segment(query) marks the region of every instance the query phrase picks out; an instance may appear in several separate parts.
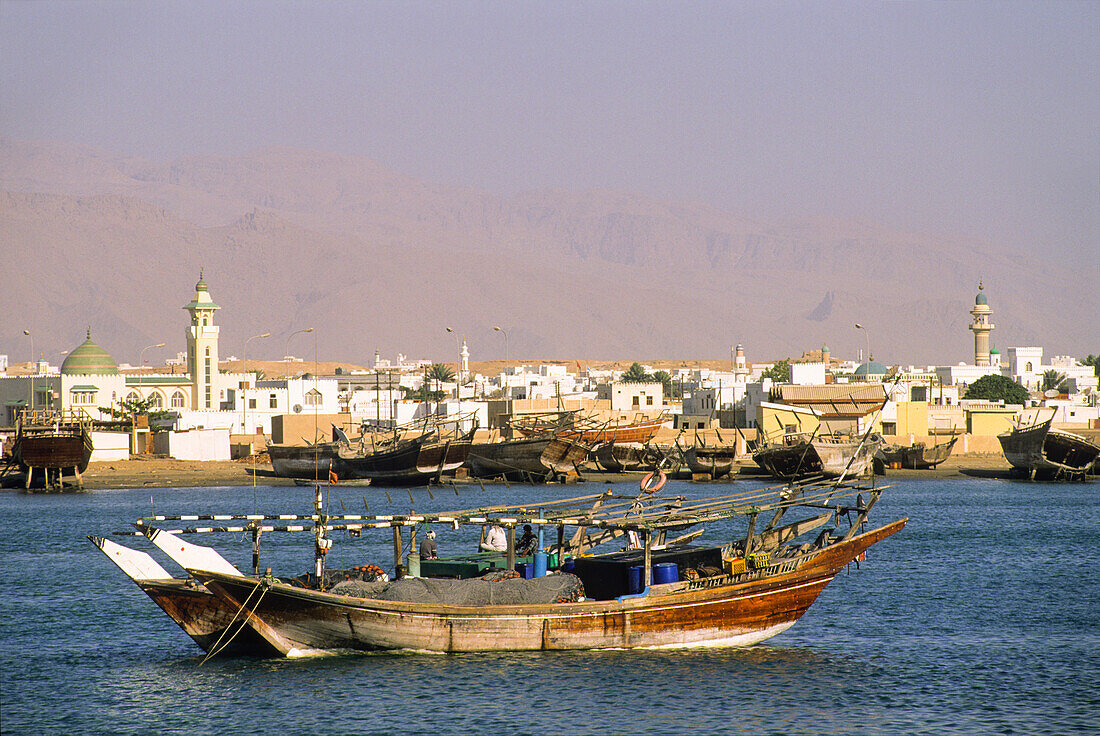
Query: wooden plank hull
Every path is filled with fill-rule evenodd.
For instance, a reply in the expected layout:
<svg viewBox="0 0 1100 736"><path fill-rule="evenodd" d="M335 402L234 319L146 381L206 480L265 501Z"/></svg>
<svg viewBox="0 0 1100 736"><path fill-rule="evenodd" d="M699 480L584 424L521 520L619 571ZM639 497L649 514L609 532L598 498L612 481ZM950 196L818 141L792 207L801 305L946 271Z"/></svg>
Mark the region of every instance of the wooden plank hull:
<svg viewBox="0 0 1100 736"><path fill-rule="evenodd" d="M338 451L337 473L342 477L362 479L370 479L374 484L411 485L427 483L438 477L441 473L454 471L465 463L470 447L469 439L439 442L434 440L434 434L401 441L393 448L376 452L362 453L341 447Z"/></svg>
<svg viewBox="0 0 1100 736"><path fill-rule="evenodd" d="M784 480L822 473L822 465L812 445L807 440L787 445L769 445L753 453L753 460L763 469L778 479Z"/></svg>
<svg viewBox="0 0 1100 736"><path fill-rule="evenodd" d="M730 474L736 462L736 450L732 447L706 447L694 446L684 450L684 459L693 474L707 474L715 479Z"/></svg>
<svg viewBox="0 0 1100 736"><path fill-rule="evenodd" d="M767 571L655 585L647 595L614 600L538 605L466 606L420 604L372 600L296 588L279 582L198 570L190 571L232 610L243 607L253 612L248 624L284 657L322 650L410 649L442 652L724 646L753 644L782 632L798 620L837 573L869 547L903 528L905 519L776 565Z"/></svg>
<svg viewBox="0 0 1100 736"><path fill-rule="evenodd" d="M250 627L243 625L245 613L235 617L240 607L231 607L213 595L207 588L193 580L168 579L135 581L142 590L205 651L210 652L216 645L220 654L238 656L242 655L271 656L279 653Z"/></svg>
<svg viewBox="0 0 1100 736"><path fill-rule="evenodd" d="M829 438L815 438L810 442L821 463L821 472L827 476L839 476L843 474L849 477L858 477L871 474L873 458L882 443L878 440L868 439L862 442L858 439L835 439Z"/></svg>
<svg viewBox="0 0 1100 736"><path fill-rule="evenodd" d="M560 437L533 437L490 443L478 443L471 447L467 462L473 475L484 478L503 477L520 481L542 480L554 473L571 472L587 458L588 448L583 444Z"/></svg>
<svg viewBox="0 0 1100 736"><path fill-rule="evenodd" d="M91 441L87 433L76 432L72 433L46 434L20 437L13 449L13 454L23 468L50 469L66 469L75 468L81 473L86 470L92 453Z"/></svg>
<svg viewBox="0 0 1100 736"><path fill-rule="evenodd" d="M1090 472L1100 459L1100 447L1078 435L1051 427L1052 419L1048 421L1010 430L998 436L1005 457L1012 466L1035 477L1080 477Z"/></svg>
<svg viewBox="0 0 1100 736"><path fill-rule="evenodd" d="M935 445L930 448L921 443L916 443L910 446L891 447L883 449L883 460L887 465L896 464L905 469L931 469L944 462L949 458L958 438L954 437L947 442Z"/></svg>
<svg viewBox="0 0 1100 736"><path fill-rule="evenodd" d="M337 450L337 443L324 443L311 446L269 445L267 449L273 470L278 477L304 479L318 479L327 482L329 470L335 470L339 473Z"/></svg>

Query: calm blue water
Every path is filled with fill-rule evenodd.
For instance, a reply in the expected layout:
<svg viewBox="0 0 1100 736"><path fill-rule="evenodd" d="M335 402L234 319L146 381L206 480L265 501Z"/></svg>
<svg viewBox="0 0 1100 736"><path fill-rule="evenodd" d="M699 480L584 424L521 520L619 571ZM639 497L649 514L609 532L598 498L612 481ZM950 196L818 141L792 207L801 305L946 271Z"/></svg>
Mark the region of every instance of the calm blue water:
<svg viewBox="0 0 1100 736"><path fill-rule="evenodd" d="M1036 484L970 479L903 482L883 494L871 521L911 518L904 531L872 549L863 568L837 578L793 629L755 648L723 650L453 655L369 654L294 660L220 659L201 664L201 650L84 537L125 529L131 520L153 513L224 512L309 512L313 489L284 487L99 491L75 496L0 494L0 729L4 734L273 733L302 734L588 733L1055 734L1100 733L1100 484ZM412 489L416 511L472 506L499 500L599 492L600 485L461 489L459 498L450 490ZM311 546L304 535L265 536L263 564L279 574L299 574L310 567ZM372 513L409 510L409 491L378 488L334 490L329 511L362 512L365 494ZM337 540L330 566L373 562L392 567L392 540ZM248 540L211 536L190 539L216 545L243 568L251 563ZM671 485L687 496L716 495L750 487L744 483L725 485ZM442 554L473 548L475 540L438 528ZM712 527L706 537L717 541L727 529ZM149 551L141 539L118 540Z"/></svg>

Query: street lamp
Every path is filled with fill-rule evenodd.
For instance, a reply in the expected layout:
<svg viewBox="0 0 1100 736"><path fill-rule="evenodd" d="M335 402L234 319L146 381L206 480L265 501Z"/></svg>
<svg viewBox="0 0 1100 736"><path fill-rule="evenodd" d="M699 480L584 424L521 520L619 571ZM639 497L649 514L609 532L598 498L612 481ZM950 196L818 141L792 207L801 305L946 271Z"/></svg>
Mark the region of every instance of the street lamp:
<svg viewBox="0 0 1100 736"><path fill-rule="evenodd" d="M855 323L855 327L858 329L863 330L866 338L867 350L866 361L868 364L868 373L870 370L870 365L869 365L871 357L869 346L869 333L863 325L859 323Z"/></svg>
<svg viewBox="0 0 1100 736"><path fill-rule="evenodd" d="M446 327L445 329L447 333L455 334L454 335L456 342L456 352L457 356L456 373L456 378L459 386L462 386L462 360L461 347L457 333L450 327Z"/></svg>
<svg viewBox="0 0 1100 736"><path fill-rule="evenodd" d="M30 386L27 408L28 412L33 410L34 384L34 377L37 372L37 364L34 358L33 341L33 336L29 330L24 329L23 334L29 338L30 342L31 363L33 367L33 371L30 375Z"/></svg>
<svg viewBox="0 0 1100 736"><path fill-rule="evenodd" d="M504 337L505 355L505 363L508 359L508 337L507 333L504 329L499 326L493 326L493 331L498 331L502 333Z"/></svg>
<svg viewBox="0 0 1100 736"><path fill-rule="evenodd" d="M246 339L244 346L244 373L248 375L247 360L247 355L248 343L253 339L270 337L270 333L257 334ZM242 434L247 434L247 397L242 389Z"/></svg>
<svg viewBox="0 0 1100 736"><path fill-rule="evenodd" d="M289 383L290 379L289 364L289 343L291 338L297 334L313 332L314 328L313 327L309 327L292 332L287 338L284 353L284 358L286 366L285 373L287 392L287 407L289 410L290 398L290 387Z"/></svg>
<svg viewBox="0 0 1100 736"><path fill-rule="evenodd" d="M153 345L147 346L142 349L139 354L139 369L143 368L144 364L144 352L149 349L154 348L160 348L165 346L164 342Z"/></svg>

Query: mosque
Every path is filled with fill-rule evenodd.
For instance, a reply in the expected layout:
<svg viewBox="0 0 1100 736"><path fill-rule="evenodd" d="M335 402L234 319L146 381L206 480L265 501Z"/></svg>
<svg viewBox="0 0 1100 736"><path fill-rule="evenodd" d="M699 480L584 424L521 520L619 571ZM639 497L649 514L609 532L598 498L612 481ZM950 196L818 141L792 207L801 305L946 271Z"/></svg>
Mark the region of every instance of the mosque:
<svg viewBox="0 0 1100 736"><path fill-rule="evenodd" d="M96 420L112 419L111 409L120 410L124 402L147 401L154 410L171 411L190 420L183 423L190 426L229 426L220 414L231 411L236 416L238 392L251 387L252 374L219 372L218 368L219 328L214 322L214 314L220 307L213 302L201 273L192 300L182 308L189 312L190 320L186 335L187 351L186 373L180 374L122 374L114 358L102 347L93 341L90 328L85 341L69 353L57 374L0 377L0 399L4 409L3 422L9 426L14 425L19 412L27 408L35 410L82 410Z"/></svg>

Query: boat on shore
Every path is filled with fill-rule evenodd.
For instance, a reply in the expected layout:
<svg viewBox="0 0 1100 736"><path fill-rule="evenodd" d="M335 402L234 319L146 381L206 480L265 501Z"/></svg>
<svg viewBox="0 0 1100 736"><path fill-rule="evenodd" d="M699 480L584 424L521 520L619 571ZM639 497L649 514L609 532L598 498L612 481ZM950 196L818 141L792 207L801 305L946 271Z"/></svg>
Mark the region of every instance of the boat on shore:
<svg viewBox="0 0 1100 736"><path fill-rule="evenodd" d="M1034 412L1020 418L1017 424L1007 432L998 435L1005 458L1017 470L1031 479L1080 479L1092 472L1100 459L1100 446L1077 434L1052 427L1054 411L1044 420L1039 412Z"/></svg>
<svg viewBox="0 0 1100 736"><path fill-rule="evenodd" d="M461 430L463 425L472 421L472 415L464 414L448 417L434 417L398 427L384 433L366 433L356 445L340 443L336 449L337 461L336 475L343 479L370 480L372 485L416 485L440 482L444 474L453 473L466 462L476 427L476 421L468 431Z"/></svg>
<svg viewBox="0 0 1100 736"><path fill-rule="evenodd" d="M929 447L923 442L916 442L907 446L896 445L886 446L881 449L882 460L886 467L895 467L907 469L931 469L944 462L949 458L958 439L956 435L947 441Z"/></svg>
<svg viewBox="0 0 1100 736"><path fill-rule="evenodd" d="M839 572L873 545L904 528L905 518L865 531L868 515L885 488L843 479L792 484L697 500L651 493L617 496L610 492L570 499L415 515L327 515L319 484L312 515L184 515L141 518L133 526L185 569L201 592L180 593L189 583L144 560L141 552L119 544L92 540L211 655L232 644L253 655L295 656L328 651L399 649L442 652L656 648L751 645L791 627ZM402 560L402 530L411 531L414 550L416 530L430 524L452 527L498 525L508 528L508 545L489 574L460 579L404 576L415 560ZM370 530L392 533L396 552L393 579L353 577L346 571L325 571L325 556L333 545L332 531L347 531L349 542ZM258 534L282 530L308 532L314 548L314 573L291 578L258 573ZM181 536L224 531L232 537L253 530L253 573L241 573L214 549L185 542ZM515 528L527 524L540 527L531 578L517 572ZM700 545L677 542L696 538L695 527L736 519L746 524L718 544ZM627 549L579 556L594 540L628 540ZM162 528L177 521L207 521L225 526ZM543 530L557 531L557 543L543 544Z"/></svg>
<svg viewBox="0 0 1100 736"><path fill-rule="evenodd" d="M609 421L603 422L580 415L579 411L563 411L525 415L514 419L510 423L513 430L526 437L557 435L592 446L602 443L646 443L652 440L666 421L664 415L653 419L641 419L633 421Z"/></svg>
<svg viewBox="0 0 1100 736"><path fill-rule="evenodd" d="M16 431L11 453L13 462L25 473L25 488L30 489L37 473L41 472L46 490L59 490L64 487L63 474L68 470L75 477L78 488L83 488L82 474L87 469L93 450L91 417L81 409L71 410L44 410L22 411L16 425Z"/></svg>
<svg viewBox="0 0 1100 736"><path fill-rule="evenodd" d="M268 444L266 449L274 472L277 476L302 480L328 481L331 473L341 474L340 461L338 451L341 446L348 446L348 440L345 434L333 425L333 437L331 441L305 445Z"/></svg>
<svg viewBox="0 0 1100 736"><path fill-rule="evenodd" d="M545 436L514 439L472 444L469 450L466 463L473 476L481 478L494 478L501 477L520 482L541 482L553 477L577 472L578 467L586 460L590 450L588 446L578 441L559 436Z"/></svg>
<svg viewBox="0 0 1100 736"><path fill-rule="evenodd" d="M756 464L778 479L792 479L822 475L828 477L860 477L873 474L873 460L882 443L880 434L868 434L858 438L844 435L791 434L779 441L766 444L752 453Z"/></svg>

